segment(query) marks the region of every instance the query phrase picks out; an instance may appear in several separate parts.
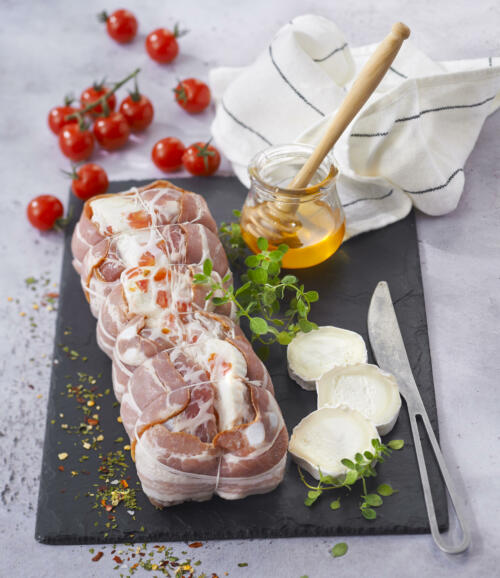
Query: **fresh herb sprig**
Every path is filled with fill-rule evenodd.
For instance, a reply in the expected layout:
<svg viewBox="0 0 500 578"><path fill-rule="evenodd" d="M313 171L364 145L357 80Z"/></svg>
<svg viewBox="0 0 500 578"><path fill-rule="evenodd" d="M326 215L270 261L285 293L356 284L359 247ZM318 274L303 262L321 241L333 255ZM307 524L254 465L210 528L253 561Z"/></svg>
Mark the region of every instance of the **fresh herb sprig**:
<svg viewBox="0 0 500 578"><path fill-rule="evenodd" d="M231 302L235 305L237 318L247 318L252 334L252 340L259 340L265 348L261 353L265 355L270 344L277 342L287 346L298 331L307 332L318 327L307 318L312 304L320 298L316 291L305 291L304 285L300 284L296 276L289 274L280 277L282 260L289 247L284 244L273 250L269 250L268 241L261 237L257 242L260 253L248 256L244 261L248 269L241 278L243 284L235 291L234 286L224 287L231 277L227 274L220 283L212 277L213 264L210 259L205 260L202 273L196 274L193 279L195 284L206 284L210 289L205 299L211 299L216 306ZM286 300L289 308L282 314L280 303Z"/></svg>
<svg viewBox="0 0 500 578"><path fill-rule="evenodd" d="M221 240L226 249L228 257L231 263L235 263L242 259L248 252L247 246L243 238L239 221L241 214L241 210L233 209L233 215L239 220L236 222L222 222L219 228L219 232Z"/></svg>
<svg viewBox="0 0 500 578"><path fill-rule="evenodd" d="M382 496L389 496L397 492L388 484L382 484L378 486L377 493L368 493L366 479L377 475L374 468L374 464L384 462L385 458L390 456L393 450L401 450L404 446L404 440L392 440L386 445L376 439L371 439L373 450L355 454L354 461L345 458L340 461L348 470L343 478L336 478L320 473L320 480L316 486L308 483L299 465L298 468L300 479L309 490L304 501L305 506L310 506L317 501L324 491L335 490L346 488L351 491L353 486L361 479L362 488L360 508L362 516L369 520L375 519L377 515L373 508L380 507L383 503ZM330 509L335 510L340 508L340 497L330 503Z"/></svg>

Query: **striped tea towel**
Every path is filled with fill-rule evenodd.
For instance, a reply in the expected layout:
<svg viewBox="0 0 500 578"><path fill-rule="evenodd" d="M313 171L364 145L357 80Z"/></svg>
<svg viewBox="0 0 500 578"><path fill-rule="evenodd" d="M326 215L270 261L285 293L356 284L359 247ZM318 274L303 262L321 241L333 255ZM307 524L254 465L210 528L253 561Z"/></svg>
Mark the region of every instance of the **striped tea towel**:
<svg viewBox="0 0 500 578"><path fill-rule="evenodd" d="M392 223L406 216L413 206L430 215L443 215L456 207L464 186L464 164L474 145L486 117L497 109L500 103L500 58L435 63L407 40L390 69L375 92L335 146L334 153L339 169L338 190L347 217L347 237ZM247 164L254 154L270 145L291 142L317 143L323 131L360 69L377 45L351 48L342 33L333 22L313 14L296 17L283 27L252 64L242 68L218 68L211 71L210 80L217 107L212 132L217 144L232 163L235 173L248 186Z"/></svg>

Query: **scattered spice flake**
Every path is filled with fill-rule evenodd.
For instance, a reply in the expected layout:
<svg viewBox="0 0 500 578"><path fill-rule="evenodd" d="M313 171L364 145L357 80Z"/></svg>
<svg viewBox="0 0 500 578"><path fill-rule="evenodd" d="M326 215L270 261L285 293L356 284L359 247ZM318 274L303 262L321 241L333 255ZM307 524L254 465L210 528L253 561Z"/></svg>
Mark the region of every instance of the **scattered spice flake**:
<svg viewBox="0 0 500 578"><path fill-rule="evenodd" d="M199 548L203 546L203 543L201 542L193 542L189 544L188 543L188 547L193 548Z"/></svg>
<svg viewBox="0 0 500 578"><path fill-rule="evenodd" d="M99 551L92 559L93 562L96 562L100 560L104 554L102 551Z"/></svg>
<svg viewBox="0 0 500 578"><path fill-rule="evenodd" d="M247 567L248 565L248 563L244 562L240 562L239 564L238 562L238 567Z"/></svg>
<svg viewBox="0 0 500 578"><path fill-rule="evenodd" d="M68 453L66 452L62 452L58 454L58 459L62 461L68 458Z"/></svg>
<svg viewBox="0 0 500 578"><path fill-rule="evenodd" d="M58 465L58 470L62 472L64 471L64 467L65 466L61 465L59 467Z"/></svg>

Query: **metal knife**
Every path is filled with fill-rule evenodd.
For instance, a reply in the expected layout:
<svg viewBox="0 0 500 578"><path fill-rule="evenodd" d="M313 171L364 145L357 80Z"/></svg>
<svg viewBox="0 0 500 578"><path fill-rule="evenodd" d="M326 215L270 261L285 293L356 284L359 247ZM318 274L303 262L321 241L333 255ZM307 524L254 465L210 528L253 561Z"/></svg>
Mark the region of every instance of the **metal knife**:
<svg viewBox="0 0 500 578"><path fill-rule="evenodd" d="M465 522L463 505L456 491L431 425L411 369L390 294L387 282L381 281L377 286L372 296L368 314L368 330L371 346L378 364L383 369L393 374L399 385L400 391L407 404L426 506L432 535L438 547L448 554L454 554L462 552L467 549L470 543L470 531ZM462 540L457 544L445 544L442 535L439 530L417 422L417 417L420 417L424 425L455 511L462 533Z"/></svg>

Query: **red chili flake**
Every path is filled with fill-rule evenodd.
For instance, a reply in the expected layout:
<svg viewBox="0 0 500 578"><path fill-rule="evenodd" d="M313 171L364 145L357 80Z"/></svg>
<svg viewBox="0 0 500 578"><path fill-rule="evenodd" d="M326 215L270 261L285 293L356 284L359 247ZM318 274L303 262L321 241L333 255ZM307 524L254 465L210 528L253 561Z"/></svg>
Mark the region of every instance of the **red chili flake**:
<svg viewBox="0 0 500 578"><path fill-rule="evenodd" d="M96 562L100 560L104 554L102 551L99 551L92 559L92 561Z"/></svg>
<svg viewBox="0 0 500 578"><path fill-rule="evenodd" d="M154 266L156 262L154 256L148 251L146 251L146 252L142 254L138 261L138 265L141 266Z"/></svg>
<svg viewBox="0 0 500 578"><path fill-rule="evenodd" d="M161 308L167 308L168 306L168 299L167 292L163 290L160 290L159 292L158 290L156 302Z"/></svg>
<svg viewBox="0 0 500 578"><path fill-rule="evenodd" d="M123 562L123 560L117 555L113 557L113 560L118 564L122 564Z"/></svg>
<svg viewBox="0 0 500 578"><path fill-rule="evenodd" d="M88 424L93 426L98 425L99 421L97 419L91 418L87 418L87 422Z"/></svg>
<svg viewBox="0 0 500 578"><path fill-rule="evenodd" d="M79 397L76 398L76 400L77 402L82 404L85 403L85 399L79 396Z"/></svg>
<svg viewBox="0 0 500 578"><path fill-rule="evenodd" d="M64 467L65 466L61 465L59 467L58 465L58 470L62 472L64 471Z"/></svg>
<svg viewBox="0 0 500 578"><path fill-rule="evenodd" d="M128 488L128 484L126 480L122 479L120 482L121 486L125 488Z"/></svg>
<svg viewBox="0 0 500 578"><path fill-rule="evenodd" d="M191 548L198 548L203 546L203 543L198 541L199 542L194 542L187 545Z"/></svg>
<svg viewBox="0 0 500 578"><path fill-rule="evenodd" d="M165 268L160 268L154 276L154 281L161 281L165 279L166 277L166 273L167 273Z"/></svg>
<svg viewBox="0 0 500 578"><path fill-rule="evenodd" d="M59 293L55 292L48 292L50 293L46 293L44 296L48 298L57 299L59 297Z"/></svg>
<svg viewBox="0 0 500 578"><path fill-rule="evenodd" d="M136 286L143 292L147 292L148 290L149 280L147 279L141 279L136 282Z"/></svg>
<svg viewBox="0 0 500 578"><path fill-rule="evenodd" d="M108 513L109 512L111 511L113 507L111 505L107 504L106 506L105 504L105 509Z"/></svg>

